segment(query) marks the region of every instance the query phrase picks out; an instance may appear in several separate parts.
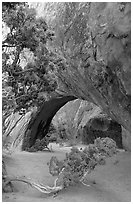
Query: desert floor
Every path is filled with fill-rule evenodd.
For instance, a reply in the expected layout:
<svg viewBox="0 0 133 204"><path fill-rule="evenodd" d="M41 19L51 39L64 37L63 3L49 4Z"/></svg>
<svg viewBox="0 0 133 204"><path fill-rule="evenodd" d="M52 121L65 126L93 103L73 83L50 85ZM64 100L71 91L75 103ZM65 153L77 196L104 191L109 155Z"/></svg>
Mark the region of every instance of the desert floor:
<svg viewBox="0 0 133 204"><path fill-rule="evenodd" d="M121 151L109 159L108 157L106 164L104 165L97 166L93 172L87 176L86 182L91 186L89 187L85 186L82 184L77 185L61 191L57 195L52 195L44 194L33 188L28 185L21 182L13 182L15 191L12 193L3 193L2 201L5 202L130 202L131 200L131 156L130 152ZM65 157L65 153L69 151L71 147L60 147L53 143L52 146L54 152L49 152L47 151L34 153L22 152L16 152L9 156L5 156L5 162L7 167L7 171L9 175L14 176L25 176L32 179L33 181L46 184L52 186L56 178L49 174L48 166L47 164L53 155L57 156L57 158L62 159Z"/></svg>

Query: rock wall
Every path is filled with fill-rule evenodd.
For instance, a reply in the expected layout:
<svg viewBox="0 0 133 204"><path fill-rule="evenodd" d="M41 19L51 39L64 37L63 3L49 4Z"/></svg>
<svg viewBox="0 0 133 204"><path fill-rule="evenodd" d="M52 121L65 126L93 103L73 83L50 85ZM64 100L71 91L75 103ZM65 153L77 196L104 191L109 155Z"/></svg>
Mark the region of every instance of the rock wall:
<svg viewBox="0 0 133 204"><path fill-rule="evenodd" d="M116 141L118 147L121 148L123 147L130 152L131 148L131 137L129 132L123 128L121 130L121 125L114 121L105 114L103 114L102 110L97 106L92 103L78 99L69 102L60 109L54 117L52 122L57 131L60 127L65 133L66 138L73 141L77 143L82 142L86 144L92 143L98 137L110 137ZM31 113L33 112L29 112L22 116L17 113L11 115L5 120L5 124L7 128L3 136L3 148L9 150L13 151L15 149L21 149L22 141L24 137L25 131L28 123L31 118Z"/></svg>
<svg viewBox="0 0 133 204"><path fill-rule="evenodd" d="M103 114L102 110L97 106L92 103L78 99L77 100L69 102L61 109L58 112L55 116L53 120L53 122L54 126L62 132L62 133L61 137L65 139L68 138L72 140L76 143L82 142L86 144L93 143L96 138L99 137L109 137L115 140L119 148L122 148L122 146L121 125L114 121L105 114Z"/></svg>
<svg viewBox="0 0 133 204"><path fill-rule="evenodd" d="M62 9L58 10L57 17L54 18L55 22L53 24L56 28L55 47L58 47L62 53L64 61L59 64L57 75L62 84L64 90L71 93L78 98L93 102L98 106L111 118L120 124L130 132L131 130L131 56L131 2L77 2L71 3L65 2L61 5ZM64 66L62 70L62 63Z"/></svg>
<svg viewBox="0 0 133 204"><path fill-rule="evenodd" d="M79 108L81 101L82 100L77 99L76 100L68 102L68 103L59 110L53 118L52 122L54 126L61 138L66 139L64 138L68 139L69 138L70 140L74 138L75 133L76 129L75 130L74 122L73 122L78 109L79 109Z"/></svg>
<svg viewBox="0 0 133 204"><path fill-rule="evenodd" d="M31 111L29 112L28 112L24 115L19 115L19 113L12 114L7 118L5 122L5 126L7 126L6 130L3 136L3 149L6 150L11 151L11 152L15 149L19 149L21 150L22 141L24 137L25 131L28 123L31 117L32 111Z"/></svg>
<svg viewBox="0 0 133 204"><path fill-rule="evenodd" d="M87 144L92 143L98 137L109 137L115 140L118 147L121 148L122 148L122 143L121 130L121 126L116 122L112 120L105 114L103 114L102 110L98 107L91 103L90 102L90 106L88 106L92 108L84 109L82 107L82 119L79 124L77 130L77 137L80 137L83 143ZM79 109L78 111L80 112Z"/></svg>
<svg viewBox="0 0 133 204"><path fill-rule="evenodd" d="M123 148L128 151L131 151L131 133L124 128L122 126L122 140Z"/></svg>

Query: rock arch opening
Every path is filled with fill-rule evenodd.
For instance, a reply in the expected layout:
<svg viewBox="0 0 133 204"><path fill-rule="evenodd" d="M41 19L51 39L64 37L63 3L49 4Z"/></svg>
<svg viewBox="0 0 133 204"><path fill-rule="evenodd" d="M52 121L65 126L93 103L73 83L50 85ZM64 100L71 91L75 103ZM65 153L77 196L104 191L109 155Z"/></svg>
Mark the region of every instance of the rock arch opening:
<svg viewBox="0 0 133 204"><path fill-rule="evenodd" d="M32 147L35 143L37 139L38 139L42 140L47 134L49 130L50 125L52 121L52 120L56 114L61 108L65 107L65 103L66 104L70 101L77 99L76 97L72 96L62 96L64 97L52 98L51 100L44 102L43 106L38 111L31 119L31 120L28 125L24 137L22 146L22 150L27 150ZM112 124L116 124L117 123L119 125L115 125L116 126L120 126L118 127L119 131L119 134L117 139L119 144L120 145L117 146L122 147L122 140L121 125L114 121L103 119L101 122L101 118L95 118L91 120L90 119L89 125L88 125L84 127L84 131L80 131L82 132L83 143L84 141L85 143L92 139L91 135L92 137L93 135L93 139L100 135L107 136L111 134L112 135ZM114 136L113 136L110 137L114 139ZM86 139L86 135L88 135L87 137ZM91 124L91 128L90 126ZM114 126L113 127L114 130Z"/></svg>
<svg viewBox="0 0 133 204"><path fill-rule="evenodd" d="M29 123L29 124L25 133L24 140L23 138L22 150L26 150L31 147L35 144L36 139L42 139L48 132L50 124L54 116L61 107L62 107L68 102L72 100L74 100L77 98L74 96L66 96L62 97L54 98L48 101L44 102L44 103L40 109L31 120Z"/></svg>

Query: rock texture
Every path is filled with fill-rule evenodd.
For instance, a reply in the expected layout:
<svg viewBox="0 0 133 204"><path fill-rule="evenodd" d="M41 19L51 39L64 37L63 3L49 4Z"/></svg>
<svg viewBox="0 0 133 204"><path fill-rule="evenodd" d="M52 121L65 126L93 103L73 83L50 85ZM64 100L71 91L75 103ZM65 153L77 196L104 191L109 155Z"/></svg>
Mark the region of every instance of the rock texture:
<svg viewBox="0 0 133 204"><path fill-rule="evenodd" d="M99 137L109 137L115 140L118 147L122 149L122 143L121 126L116 122L112 120L105 114L103 114L102 110L97 106L93 104L83 100L77 99L77 100L69 102L63 107L59 110L53 119L53 123L62 138L65 139L73 140L75 143L82 142L86 144L93 143L96 138Z"/></svg>
<svg viewBox="0 0 133 204"><path fill-rule="evenodd" d="M37 139L42 140L47 134L52 120L54 116L61 107L65 105L68 101L71 101L77 98L73 96L61 96L59 97L54 97L49 100L50 101L45 101L43 104L37 111L30 121L25 132L25 136L23 140L22 149L23 150L25 151L32 147L35 143Z"/></svg>
<svg viewBox="0 0 133 204"><path fill-rule="evenodd" d="M57 2L47 5L44 16L50 28L54 30L55 34L53 41L49 44L52 50L58 55L59 59L56 65L56 73L59 83L59 89L64 91L67 95L71 95L84 100L92 102L96 105L114 121L124 127L127 131L131 132L131 3L129 2L63 2L55 3ZM130 137L129 133L127 137Z"/></svg>
<svg viewBox="0 0 133 204"><path fill-rule="evenodd" d="M80 113L79 116L79 122L77 126L76 124L77 130L77 137L80 137L83 143L87 144L92 143L93 143L96 138L99 137L109 137L115 140L118 147L121 148L122 148L122 140L121 131L121 127L118 123L114 121L105 114L104 114L100 108L91 103L88 103L88 109L85 105L85 109L83 109L83 105L82 104L77 112L78 113ZM77 118L78 118L78 114L77 113ZM82 114L82 119L81 117Z"/></svg>
<svg viewBox="0 0 133 204"><path fill-rule="evenodd" d="M61 88L79 98L91 101L101 108L108 116L121 125L130 132L131 130L131 91L130 93L131 87L131 3L129 2L76 2L72 3L69 2L65 3L59 4L59 8L53 21L52 25L55 30L55 45L60 51L60 56L62 53L62 62L59 63L57 74L59 80L62 84Z"/></svg>
<svg viewBox="0 0 133 204"><path fill-rule="evenodd" d="M126 151L131 151L131 133L124 128L122 126L122 142L124 149L128 150Z"/></svg>
<svg viewBox="0 0 133 204"><path fill-rule="evenodd" d="M3 149L5 149L9 151L13 151L15 149L21 149L22 143L24 136L27 125L31 117L32 111L31 111L29 112L28 112L24 115L19 115L19 113L12 114L7 118L5 122L5 126L7 126L6 130L3 136Z"/></svg>
<svg viewBox="0 0 133 204"><path fill-rule="evenodd" d="M53 118L52 122L58 133L62 139L66 139L70 141L70 143L76 143L81 142L85 144L93 143L97 137L109 137L115 140L118 147L122 149L122 141L125 148L129 150L128 146L129 146L130 142L128 139L127 133L123 134L123 140L121 134L121 126L110 118L105 114L103 114L102 110L97 106L92 103L78 99L69 102L60 109ZM4 146L5 149L13 151L15 149L21 149L23 141L27 128L28 123L31 119L32 115L31 112L29 112L23 116L22 116L17 113L13 114L6 119L5 124L7 127L6 131L3 136Z"/></svg>
<svg viewBox="0 0 133 204"><path fill-rule="evenodd" d="M52 122L57 132L62 139L70 140L74 140L74 137L76 133L76 129L74 121L75 117L77 113L77 109L78 110L81 103L81 100L77 99L76 100L68 102L68 103L61 108L60 109L53 118Z"/></svg>

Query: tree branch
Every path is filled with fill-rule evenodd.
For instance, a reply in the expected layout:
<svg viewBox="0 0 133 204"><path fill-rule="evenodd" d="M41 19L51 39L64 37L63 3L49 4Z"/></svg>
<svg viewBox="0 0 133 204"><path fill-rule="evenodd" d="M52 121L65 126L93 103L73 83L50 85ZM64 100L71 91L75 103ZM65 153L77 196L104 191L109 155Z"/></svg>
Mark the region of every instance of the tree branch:
<svg viewBox="0 0 133 204"><path fill-rule="evenodd" d="M10 45L4 44L3 43L2 48L7 47L16 47L16 45Z"/></svg>
<svg viewBox="0 0 133 204"><path fill-rule="evenodd" d="M13 72L13 74L17 76L17 75L22 74L27 72L34 71L34 68L32 68L30 69L25 70L18 72Z"/></svg>

